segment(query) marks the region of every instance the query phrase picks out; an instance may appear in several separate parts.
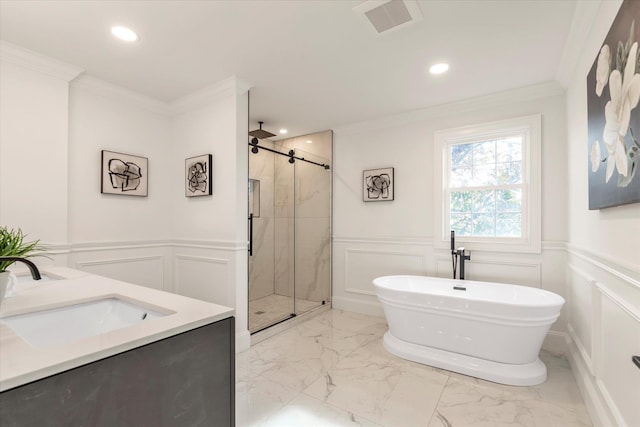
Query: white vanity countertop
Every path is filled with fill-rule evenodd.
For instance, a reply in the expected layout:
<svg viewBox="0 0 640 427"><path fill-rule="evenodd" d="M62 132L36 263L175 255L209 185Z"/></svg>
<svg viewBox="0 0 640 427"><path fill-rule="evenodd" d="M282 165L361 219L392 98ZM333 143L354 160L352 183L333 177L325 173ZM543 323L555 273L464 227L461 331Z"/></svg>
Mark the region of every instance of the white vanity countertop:
<svg viewBox="0 0 640 427"><path fill-rule="evenodd" d="M178 295L64 268L46 268L43 273L68 279L21 285L11 297L4 300L0 306L0 392L79 366L193 329L233 316L234 309ZM168 314L162 317L73 342L45 348L34 348L21 338L1 320L5 317L113 297L121 298L142 306Z"/></svg>

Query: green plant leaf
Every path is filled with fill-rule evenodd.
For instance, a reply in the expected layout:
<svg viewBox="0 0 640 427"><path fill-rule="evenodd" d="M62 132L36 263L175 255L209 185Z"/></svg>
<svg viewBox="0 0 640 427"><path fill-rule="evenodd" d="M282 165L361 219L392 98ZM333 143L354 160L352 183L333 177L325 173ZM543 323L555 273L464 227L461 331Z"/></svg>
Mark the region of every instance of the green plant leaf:
<svg viewBox="0 0 640 427"><path fill-rule="evenodd" d="M0 227L0 256L28 258L38 256L45 256L46 247L37 240L29 242L25 242L25 235L19 227L17 230L4 227ZM16 261L0 261L0 272L7 271L5 270Z"/></svg>

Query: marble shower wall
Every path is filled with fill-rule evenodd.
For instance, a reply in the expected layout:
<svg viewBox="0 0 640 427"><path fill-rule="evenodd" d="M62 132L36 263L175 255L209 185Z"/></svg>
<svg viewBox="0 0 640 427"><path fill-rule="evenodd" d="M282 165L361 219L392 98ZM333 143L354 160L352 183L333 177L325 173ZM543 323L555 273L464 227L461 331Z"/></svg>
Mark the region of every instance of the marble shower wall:
<svg viewBox="0 0 640 427"><path fill-rule="evenodd" d="M295 166L289 163L287 157L281 156L275 156L275 231L275 293L284 296L293 296L295 281L294 273L295 251L295 196L294 192Z"/></svg>
<svg viewBox="0 0 640 427"><path fill-rule="evenodd" d="M249 269L250 289L249 300L254 300L273 294L292 297L294 292L297 298L320 302L330 300L331 171L319 166L300 161L290 164L287 157L261 151L257 154L250 154L250 178L260 180L260 217L254 219L254 256L250 258ZM296 151L296 155L320 163L329 164L332 156L332 130L274 142L261 140L260 145L286 152L292 149Z"/></svg>
<svg viewBox="0 0 640 427"><path fill-rule="evenodd" d="M296 251L296 268L295 272L296 280L296 298L320 302L329 299L330 271L330 208L331 172L315 165L301 162L297 166L296 173L303 178L296 180L296 218L295 229Z"/></svg>
<svg viewBox="0 0 640 427"><path fill-rule="evenodd" d="M295 170L276 170L276 176L281 175L283 179L281 184L289 190L283 192L289 197L295 197L295 212L291 203L287 203L289 211L280 210L283 216L277 219L276 232L277 239L285 239L289 242L295 241L295 254L281 252L275 255L290 265L295 261L295 270L290 268L286 271L277 267L275 288L277 294L292 296L294 271L295 273L296 298L320 302L330 300L330 258L331 196L331 170L326 170L319 166L296 160ZM297 156L320 163L330 164L332 156L332 130L278 141L274 144L282 151L295 150ZM295 180L291 179L291 173L295 173ZM288 180L284 183L286 174Z"/></svg>
<svg viewBox="0 0 640 427"><path fill-rule="evenodd" d="M274 283L274 200L274 154L261 149L257 154L249 153L249 178L260 181L260 191L254 197L260 197L260 210L258 218L254 214L253 225L253 256L249 257L249 300L252 301L273 294L275 290ZM273 143L266 140L261 140L259 144L273 149Z"/></svg>

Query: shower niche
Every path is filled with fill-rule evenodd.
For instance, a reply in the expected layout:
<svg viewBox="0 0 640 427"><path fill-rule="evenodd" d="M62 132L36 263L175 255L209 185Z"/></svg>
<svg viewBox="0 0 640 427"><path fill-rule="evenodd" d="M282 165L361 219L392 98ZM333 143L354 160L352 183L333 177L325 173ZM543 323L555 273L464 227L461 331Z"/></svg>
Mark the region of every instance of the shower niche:
<svg viewBox="0 0 640 427"><path fill-rule="evenodd" d="M332 156L332 130L318 133L276 141L250 137L249 148L249 180L248 184L249 204L249 298L248 321L250 333L254 333L294 317L330 303L331 273L331 247L330 243L331 225L332 176L330 163Z"/></svg>

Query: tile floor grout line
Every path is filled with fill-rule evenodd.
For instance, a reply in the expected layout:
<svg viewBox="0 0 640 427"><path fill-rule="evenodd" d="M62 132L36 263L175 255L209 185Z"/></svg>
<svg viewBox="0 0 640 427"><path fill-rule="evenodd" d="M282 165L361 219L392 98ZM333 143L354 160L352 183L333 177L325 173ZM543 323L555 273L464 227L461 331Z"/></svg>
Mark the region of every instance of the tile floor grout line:
<svg viewBox="0 0 640 427"><path fill-rule="evenodd" d="M316 408L311 411L323 411L317 407L318 402L326 408L327 416L314 412L314 419L327 420L337 417L346 421L350 418L351 422L369 423L384 427L380 422L385 420L375 421L369 417L372 413L368 411L361 412L358 407L339 400L329 402L322 399L317 387L311 387L325 376L338 372L336 366L348 359L359 355L355 354L374 344L373 353L378 353L382 336L381 331L388 329L388 325L370 316L360 317L342 316L346 311L332 309L291 328L292 335L283 342L289 345L306 345L307 342L314 346L313 354L320 352L319 356L313 356L321 361L320 365L304 373L291 372L286 374L286 378L274 377L270 380L291 391L293 396L278 402L273 398L267 398L266 402L279 403L267 410L259 407L249 413L257 414L269 412L259 425L269 420L278 420L278 414L286 416L288 411L284 409L298 399L312 399L295 405L295 409ZM507 398L506 402L522 404L530 411L534 422L547 419L546 411L552 411L554 421L576 422L580 424L591 421L589 415L574 397L569 387L577 381L567 362L563 364L553 364L556 368L558 381L533 393L523 393L524 400L519 398L511 399ZM457 413L446 403L449 399L444 399L444 393L454 396L460 393L476 392L483 396L493 396L495 390L500 394L509 393L508 389L490 387L486 390L485 380L476 380L471 384L464 384L468 381L459 381L458 374L413 362L409 364L421 366L446 377L439 391L435 389L433 395L438 394L431 414L423 412L420 423L427 421L428 426L434 424L448 427L468 418L469 403L464 398ZM557 402L558 393L566 389L573 396L565 402ZM273 363L286 363L286 349L280 349L281 356L274 355ZM344 379L345 390L350 393L351 383ZM279 334L263 341L269 342ZM438 412L443 403L443 413ZM262 393L269 393L268 389L264 389ZM571 375L565 375L568 368ZM300 380L293 381L300 375ZM551 358L559 358L552 354ZM280 348L282 343L276 343ZM365 370L361 375L367 375Z"/></svg>
<svg viewBox="0 0 640 427"><path fill-rule="evenodd" d="M447 372L447 379L443 386L437 401L432 414L428 421L427 426L429 426L433 420L433 418L438 411L438 408L443 395L445 390L451 379L451 374L449 371L445 371Z"/></svg>
<svg viewBox="0 0 640 427"><path fill-rule="evenodd" d="M304 396L321 402L331 407L355 417L356 414L351 411L318 399L314 396L305 393L309 386L303 388L292 397L284 402L280 408L273 413L261 418L260 423L268 422L268 420L274 417L288 405L300 396ZM359 345L348 353L336 360L336 364L348 357L357 350L381 338L381 336L375 336ZM322 372L309 383L312 384L323 376L328 374L333 367L321 371ZM302 322L299 324L294 326L285 332L292 331L297 329L306 322ZM380 424L360 415L357 415L360 418L376 425ZM271 379L282 387L289 388L286 384L283 384L276 380ZM265 342L281 334L277 334L272 337L267 338L263 342ZM332 330L336 328L331 321L330 327ZM315 320L309 318L308 322ZM350 332L357 333L357 331L348 331ZM330 337L325 335L325 339ZM259 345L263 343L261 343L256 344ZM329 349L335 351L335 349Z"/></svg>
<svg viewBox="0 0 640 427"><path fill-rule="evenodd" d="M348 357L349 356L356 351L365 346L370 344L376 340L382 338L382 336L377 337L376 335L376 337L364 342L357 347L352 350L341 358L341 360ZM388 324L385 319L385 325L388 330ZM346 313L346 311L337 309L336 310ZM331 323L331 328L334 329L333 323ZM351 331L349 332L357 333L357 331ZM373 317L377 317L375 316L370 316ZM332 310L334 310L333 307ZM384 336L384 331L383 334Z"/></svg>
<svg viewBox="0 0 640 427"><path fill-rule="evenodd" d="M382 425L377 422L370 419L361 415L356 415L353 411L342 408L326 401L320 399L314 396L308 394L303 391L304 392L300 393L307 397L326 405L339 411L345 412L355 417L357 416L360 419L365 420L370 423L383 427Z"/></svg>

